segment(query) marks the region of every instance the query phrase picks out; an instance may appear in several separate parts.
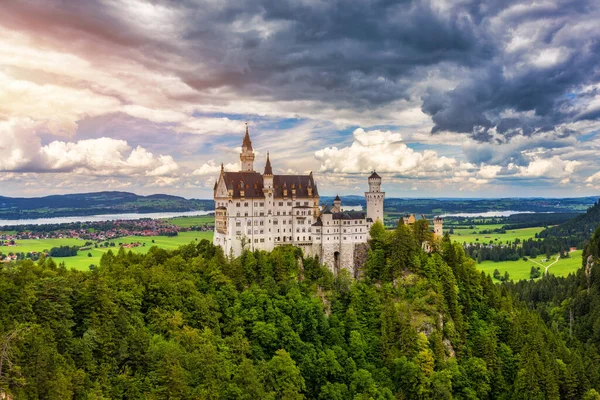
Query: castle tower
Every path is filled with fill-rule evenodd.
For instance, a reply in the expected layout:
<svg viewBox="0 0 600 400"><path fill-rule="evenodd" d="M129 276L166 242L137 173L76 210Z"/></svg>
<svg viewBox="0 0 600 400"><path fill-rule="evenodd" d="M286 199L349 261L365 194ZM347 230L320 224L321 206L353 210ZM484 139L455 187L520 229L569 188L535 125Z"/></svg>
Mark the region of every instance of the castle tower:
<svg viewBox="0 0 600 400"><path fill-rule="evenodd" d="M248 125L246 122L246 130L242 146L242 150L240 154L241 166L241 172L254 172L253 164L255 157L253 150L251 141L249 136Z"/></svg>
<svg viewBox="0 0 600 400"><path fill-rule="evenodd" d="M338 194L336 196L333 203L333 207L331 211L334 212L341 212L341 200Z"/></svg>
<svg viewBox="0 0 600 400"><path fill-rule="evenodd" d="M437 237L441 238L443 235L443 219L439 216L434 218L434 235Z"/></svg>
<svg viewBox="0 0 600 400"><path fill-rule="evenodd" d="M382 179L374 170L371 175L368 179L369 188L369 192L365 192L365 195L367 207L367 218L371 218L374 223L378 219L383 223L383 212L384 204L385 192L381 192L381 183Z"/></svg>
<svg viewBox="0 0 600 400"><path fill-rule="evenodd" d="M274 215L273 210L275 205L274 198L274 177L269 155L268 151L263 177L263 192L265 199L265 207L264 209L268 218L264 219L265 232L275 232L271 216ZM274 241L269 240L265 242L264 250L271 251L274 247Z"/></svg>

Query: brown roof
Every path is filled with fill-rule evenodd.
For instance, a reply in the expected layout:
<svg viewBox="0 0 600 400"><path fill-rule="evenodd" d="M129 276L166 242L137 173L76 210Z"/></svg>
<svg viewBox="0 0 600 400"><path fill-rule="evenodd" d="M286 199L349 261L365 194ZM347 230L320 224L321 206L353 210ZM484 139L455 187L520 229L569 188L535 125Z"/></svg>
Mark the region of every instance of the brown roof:
<svg viewBox="0 0 600 400"><path fill-rule="evenodd" d="M223 178L229 191L233 189L233 198L240 198L241 196L240 192L244 189L244 198L264 198L264 195L262 191L263 187L263 179L261 174L257 172L223 172Z"/></svg>
<svg viewBox="0 0 600 400"><path fill-rule="evenodd" d="M381 177L374 171L373 171L369 178L370 179L377 178L381 179Z"/></svg>
<svg viewBox="0 0 600 400"><path fill-rule="evenodd" d="M296 189L296 197L318 197L318 192L312 174L306 175L274 175L274 197L279 198L283 197L283 191L286 187L288 191L288 197L291 197L292 189ZM312 195L308 196L308 188L312 187Z"/></svg>
<svg viewBox="0 0 600 400"><path fill-rule="evenodd" d="M241 190L244 190L244 198L264 198L263 187L264 187L263 176L257 172L223 172L223 178L229 191L233 189L233 198L241 198ZM287 197L292 197L292 189L296 189L296 197L318 197L318 192L312 174L308 175L273 175L274 189L274 198L283 198L283 190L287 188ZM308 196L308 188L312 186L312 195Z"/></svg>

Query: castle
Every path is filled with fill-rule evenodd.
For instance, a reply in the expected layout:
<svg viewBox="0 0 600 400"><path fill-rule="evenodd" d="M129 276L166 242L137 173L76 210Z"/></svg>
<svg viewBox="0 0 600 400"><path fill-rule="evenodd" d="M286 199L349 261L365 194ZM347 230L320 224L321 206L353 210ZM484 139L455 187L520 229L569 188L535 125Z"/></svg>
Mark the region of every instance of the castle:
<svg viewBox="0 0 600 400"><path fill-rule="evenodd" d="M306 255L315 255L335 273L345 268L358 276L356 265L362 263L366 255L370 227L377 220L383 221L383 208L385 193L381 191L381 178L374 170L368 179L369 191L365 193L367 208L366 213L362 211L347 211L342 208L341 199L337 195L332 205L319 207L319 194L312 172L307 175L274 175L268 152L263 174L254 170L255 157L247 125L240 155L241 171L225 171L223 165L214 187L215 219L214 244L222 247L226 255L238 256L246 249L271 251L276 246L290 244L301 248Z"/></svg>

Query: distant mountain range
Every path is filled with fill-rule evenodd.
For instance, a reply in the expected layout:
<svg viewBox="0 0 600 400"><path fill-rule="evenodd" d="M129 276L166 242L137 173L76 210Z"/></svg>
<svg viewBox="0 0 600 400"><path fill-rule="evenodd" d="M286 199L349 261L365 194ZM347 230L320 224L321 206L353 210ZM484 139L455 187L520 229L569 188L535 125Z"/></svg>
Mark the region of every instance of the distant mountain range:
<svg viewBox="0 0 600 400"><path fill-rule="evenodd" d="M58 195L35 198L13 198L0 196L0 219L22 219L93 215L100 214L140 213L167 212L179 212L214 209L214 200L186 199L182 197L162 194L142 196L126 192L108 191L104 192Z"/></svg>
<svg viewBox="0 0 600 400"><path fill-rule="evenodd" d="M182 197L162 194L142 196L127 192L107 191L92 193L57 195L35 198L13 198L0 196L0 219L23 219L130 213L179 212L214 209L214 201L210 199L186 199ZM548 212L584 212L595 203L598 197L582 197L580 198L505 198L500 199L428 198L386 198L385 203L385 210L387 214L418 213L434 215L465 212L469 213L478 212L510 210L515 211ZM365 205L365 197L354 195L342 196L342 205L350 206ZM333 203L333 196L321 196L320 200L323 205Z"/></svg>
<svg viewBox="0 0 600 400"><path fill-rule="evenodd" d="M598 200L597 196L575 198L389 198L385 199L384 210L388 215L410 213L432 215L463 213L476 213L492 211L551 212L563 212L583 213ZM345 196L340 195L342 199L342 206L360 205L366 207L365 197L353 195ZM333 196L320 196L321 203L332 203Z"/></svg>

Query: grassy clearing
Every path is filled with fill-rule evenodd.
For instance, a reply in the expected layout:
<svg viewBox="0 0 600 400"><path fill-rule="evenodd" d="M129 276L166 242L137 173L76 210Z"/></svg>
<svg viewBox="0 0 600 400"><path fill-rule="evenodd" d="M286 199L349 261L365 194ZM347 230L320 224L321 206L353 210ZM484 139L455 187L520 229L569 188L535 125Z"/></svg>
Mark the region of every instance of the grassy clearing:
<svg viewBox="0 0 600 400"><path fill-rule="evenodd" d="M532 261L523 261L522 259L515 261L505 261L501 262L485 261L477 265L477 268L492 276L494 271L497 268L502 276L506 270L510 274L510 279L517 281L523 279L530 279L530 271L532 266L540 266ZM582 249L569 253L569 258L564 258L560 259L548 269L548 272L557 276L566 276L570 273L574 272L581 267L582 259ZM534 260L545 266L553 263L557 259L555 254L546 262L542 262L545 256L539 256ZM543 274L544 268L540 267Z"/></svg>
<svg viewBox="0 0 600 400"><path fill-rule="evenodd" d="M537 233L541 232L545 228L541 227L536 227L532 228L527 228L510 230L503 234L498 233L486 234L476 233L476 234L471 233L475 231L480 232L476 229L456 229L451 237L455 241L462 243L466 242L469 243L488 243L492 241L495 243L506 243L507 241L512 242L517 238L522 241L530 238L534 238ZM492 228L482 228L485 229L494 229Z"/></svg>
<svg viewBox="0 0 600 400"><path fill-rule="evenodd" d="M185 228L207 224L211 225L214 224L214 214L209 215L198 216L188 217L181 217L171 218L166 220L167 222L177 226L185 227Z"/></svg>
<svg viewBox="0 0 600 400"><path fill-rule="evenodd" d="M113 241L118 245L111 248L93 248L87 251L80 251L77 256L71 257L57 257L53 259L58 263L64 262L67 268L73 268L83 270L87 270L91 264L98 265L102 255L109 250L118 251L119 249L118 243L126 243L139 242L146 245L125 250L137 253L146 253L153 246L171 250L194 241L205 239L212 240L213 232L208 232L180 232L177 237L155 236L144 237L136 236L123 237ZM13 252L27 252L48 250L53 247L64 246L83 246L85 241L77 239L46 239L42 240L21 240L17 242L20 246L12 247L0 247L0 252L6 253ZM87 255L91 252L91 258Z"/></svg>

